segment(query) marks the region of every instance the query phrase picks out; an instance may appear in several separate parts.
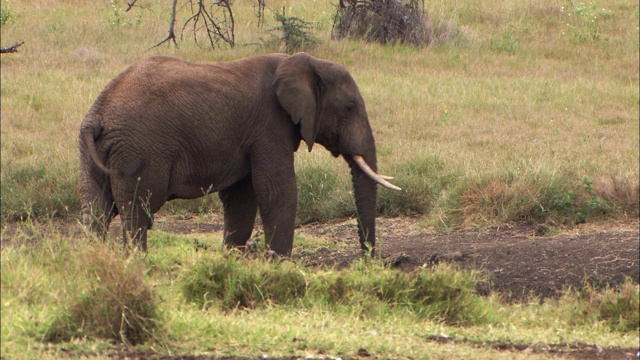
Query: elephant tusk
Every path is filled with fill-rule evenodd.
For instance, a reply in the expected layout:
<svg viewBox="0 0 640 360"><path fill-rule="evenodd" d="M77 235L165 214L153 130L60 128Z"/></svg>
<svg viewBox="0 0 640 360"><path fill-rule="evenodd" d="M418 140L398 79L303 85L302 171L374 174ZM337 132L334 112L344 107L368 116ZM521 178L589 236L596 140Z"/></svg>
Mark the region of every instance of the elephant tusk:
<svg viewBox="0 0 640 360"><path fill-rule="evenodd" d="M390 189L396 190L400 190L402 189L390 183L381 176L371 169L364 159L359 155L354 155L353 158L356 163L364 173L368 175L372 179L378 183Z"/></svg>
<svg viewBox="0 0 640 360"><path fill-rule="evenodd" d="M378 174L381 178L387 180L391 180L395 178L391 176L381 175L383 174Z"/></svg>

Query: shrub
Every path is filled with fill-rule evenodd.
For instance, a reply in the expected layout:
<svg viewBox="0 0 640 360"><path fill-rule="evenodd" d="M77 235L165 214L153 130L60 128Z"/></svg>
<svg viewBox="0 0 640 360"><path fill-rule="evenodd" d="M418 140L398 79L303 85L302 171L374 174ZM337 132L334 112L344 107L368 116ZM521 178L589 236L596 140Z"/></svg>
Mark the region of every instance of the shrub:
<svg viewBox="0 0 640 360"><path fill-rule="evenodd" d="M311 23L301 18L293 16L286 16L284 8L283 8L282 13L276 12L274 13L276 21L281 24L269 30L271 32L279 31L283 33L279 40L284 44L284 52L291 54L297 52L311 49L320 42L316 37L311 34L313 27Z"/></svg>
<svg viewBox="0 0 640 360"><path fill-rule="evenodd" d="M407 2L399 0L347 0L340 1L336 8L332 33L332 38L340 39L344 38L363 39L368 42L377 42L383 44L408 44L419 47L428 46L432 41L432 30L428 23L426 13L423 6L419 6L419 0L411 0Z"/></svg>
<svg viewBox="0 0 640 360"><path fill-rule="evenodd" d="M0 5L0 26L4 26L6 24L14 17L14 13L13 12L9 7L4 4L3 3L1 7Z"/></svg>

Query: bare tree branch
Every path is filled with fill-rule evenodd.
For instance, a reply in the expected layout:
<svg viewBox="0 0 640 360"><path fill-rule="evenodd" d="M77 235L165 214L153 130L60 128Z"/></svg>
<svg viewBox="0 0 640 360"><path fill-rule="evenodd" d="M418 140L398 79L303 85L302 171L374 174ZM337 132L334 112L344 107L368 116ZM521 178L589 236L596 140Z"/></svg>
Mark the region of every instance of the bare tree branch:
<svg viewBox="0 0 640 360"><path fill-rule="evenodd" d="M198 42L198 31L203 29L206 34L212 48L219 47L220 42L224 42L231 47L235 47L235 37L234 30L235 22L233 14L231 1L227 0L219 0L211 4L208 9L203 0L198 0L196 5L197 11L193 11L194 5L193 0L190 0L191 9L194 13L184 24L182 28L182 36L187 26L192 22L192 29L195 42L200 46ZM222 18L214 16L217 12L222 12Z"/></svg>
<svg viewBox="0 0 640 360"><path fill-rule="evenodd" d="M168 36L166 38L150 48L154 48L159 46L166 42L171 41L173 41L174 44L177 48L178 46L175 35L174 28L176 20L176 16L177 0L173 0L172 11ZM136 0L133 1L134 4Z"/></svg>
<svg viewBox="0 0 640 360"><path fill-rule="evenodd" d="M128 6L126 10L124 11L127 12L128 12L135 4L137 0L134 0L129 3L127 3Z"/></svg>
<svg viewBox="0 0 640 360"><path fill-rule="evenodd" d="M24 40L20 42L15 44L9 47L0 49L0 54L9 53L17 53L18 51L18 47L24 44Z"/></svg>
<svg viewBox="0 0 640 360"><path fill-rule="evenodd" d="M257 2L256 16L258 19L258 27L259 29L263 27L265 20L265 15L264 13L266 5L265 0L259 0L255 1Z"/></svg>
<svg viewBox="0 0 640 360"><path fill-rule="evenodd" d="M209 42L211 48L221 47L223 43L231 47L235 47L235 18L232 9L234 0L188 0L192 15L182 24L181 40L185 30L188 26L192 26L192 30L195 42L199 47L198 35L204 33ZM177 6L177 0L173 0L171 18L167 37L161 41L149 48L150 49L157 47L168 42L173 42L176 47L178 47L175 31ZM258 29L264 25L265 17L264 13L266 6L266 0L253 0L256 13L258 20ZM137 4L137 0L128 0L125 13L136 7L145 8Z"/></svg>

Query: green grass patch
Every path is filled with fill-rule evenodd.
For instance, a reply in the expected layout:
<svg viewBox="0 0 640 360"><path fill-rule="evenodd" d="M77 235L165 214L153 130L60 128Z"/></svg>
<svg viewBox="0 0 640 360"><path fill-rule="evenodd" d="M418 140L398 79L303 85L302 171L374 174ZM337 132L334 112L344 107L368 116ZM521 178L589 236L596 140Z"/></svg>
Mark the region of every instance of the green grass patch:
<svg viewBox="0 0 640 360"><path fill-rule="evenodd" d="M586 285L585 289L577 294L577 298L570 302L573 306L573 310L569 316L570 322L576 324L582 324L590 322L602 322L614 331L629 332L633 332L637 333L640 329L640 321L638 308L640 308L640 286L629 279L627 279L620 289L614 289L608 288L599 291L594 289L591 285Z"/></svg>
<svg viewBox="0 0 640 360"><path fill-rule="evenodd" d="M191 269L184 274L182 292L185 299L206 308L212 302L221 308L229 310L239 308L255 308L269 303L274 304L288 304L304 296L306 291L306 281L304 275L290 263L280 263L261 261L251 261L244 259L238 251L216 254L212 257L206 257L201 261L193 265Z"/></svg>
<svg viewBox="0 0 640 360"><path fill-rule="evenodd" d="M420 317L442 320L452 324L478 324L490 321L490 302L475 294L475 288L482 279L479 273L463 273L442 265L433 271L426 270L411 274L385 268L376 261L361 261L348 270L342 271L333 270L311 271L301 268L290 262L270 262L263 259L247 259L237 252L223 253L205 257L184 273L182 292L185 299L202 307L214 306L227 310L264 307L270 305L281 305L325 308L353 313L370 314L375 313L383 317L385 313L392 313L396 307L410 310Z"/></svg>
<svg viewBox="0 0 640 360"><path fill-rule="evenodd" d="M567 290L562 298L528 303L502 303L499 296L484 297L477 294L476 286L488 279L480 273L459 271L445 264L411 273L385 268L375 259L357 261L344 270L311 268L290 261L274 262L259 256L249 257L221 248L221 234L178 235L155 231L149 232L150 252L146 255L136 253L126 257L121 247L104 244L85 234L80 227L68 226L64 235L57 231L56 222L4 230L0 275L2 295L1 342L3 356L18 359L40 358L53 359L63 356L106 357L118 349L133 352L150 350L159 354L207 354L213 356L317 356L321 353L344 357L356 356L358 349L365 348L373 357L416 358L427 352L438 358L452 358L509 358L513 352L499 353L489 347L473 345L506 342L516 344L549 344L596 343L601 346L633 348L638 340L638 285L629 281L618 289L598 289L588 286L578 292ZM466 341L454 344L441 344L425 340L443 335ZM299 243L302 251L313 250L319 240L309 238Z"/></svg>

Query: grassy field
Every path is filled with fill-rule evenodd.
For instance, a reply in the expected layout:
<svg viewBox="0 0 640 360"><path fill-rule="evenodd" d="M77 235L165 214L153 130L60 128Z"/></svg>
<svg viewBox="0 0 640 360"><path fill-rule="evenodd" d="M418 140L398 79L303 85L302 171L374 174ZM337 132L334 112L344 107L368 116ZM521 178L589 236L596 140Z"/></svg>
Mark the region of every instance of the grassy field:
<svg viewBox="0 0 640 360"><path fill-rule="evenodd" d="M315 20L315 35L324 42L309 52L345 65L353 74L363 93L377 140L381 172L394 175L403 193L381 191L379 211L385 215L422 214L426 225L442 229L525 220L562 224L609 218L638 218L638 5L631 1L618 1L604 7L582 9L572 1L560 2L473 2L450 5L447 1L427 3L433 27L449 29L447 38L426 49L330 40L332 10L328 1L301 2L284 2L288 14ZM79 206L77 185L78 163L76 134L82 117L106 83L136 59L162 54L200 62L227 60L262 52L279 51L266 30L259 31L250 1L237 4L237 47L212 51L197 47L188 31L177 49L171 45L148 49L167 35L169 7L144 4L151 8L124 12L125 3L104 1L90 7L75 2L3 2L2 45L8 46L20 40L27 41L18 54L2 55L2 219L57 216L77 217ZM299 221L324 220L354 214L347 166L320 149L311 153L300 152L296 159L302 197L299 206ZM172 204L168 211L190 211L202 209L202 200ZM178 27L186 20L188 9L180 8ZM277 25L268 11L265 30ZM210 197L205 208L216 207L216 197ZM272 2L271 8L281 9L281 2Z"/></svg>
<svg viewBox="0 0 640 360"><path fill-rule="evenodd" d="M138 0L140 7L125 13L126 1L1 0L2 48L24 40L17 54L3 54L1 60L2 352L4 358L56 358L67 355L105 357L121 343L138 343L134 349L165 354L189 354L354 357L360 347L377 357L420 358L427 352L433 358L511 358L522 355L494 350L490 344L593 344L634 349L638 343L638 286L629 283L620 291L591 292L541 304L503 304L497 299L479 297L473 290L481 277L444 267L408 276L382 268L380 264L357 264L348 272L310 270L297 264L275 266L262 260L246 260L222 251L198 251L193 238L156 231L150 233L151 253L124 258L75 226L61 233L52 223L51 218L79 219L77 131L82 118L105 85L132 62L151 55L169 55L196 62L225 61L264 52L283 51L267 30L277 26L269 9L263 29L258 29L251 1L236 1L236 47L212 50L198 47L187 31L176 46L150 47L167 36L169 4ZM346 65L360 86L376 137L380 172L392 176L404 192L380 191L379 211L383 216L420 215L423 228L444 230L531 220L553 226L570 226L581 222L638 220L639 213L639 4L635 1L582 2L541 0L524 1L426 1L430 21L440 40L424 49L330 40L333 11L330 1L267 1L271 9L286 9L286 14L312 20L321 43L306 52ZM319 148L296 154L299 195L298 222L329 220L354 215L348 167ZM182 214L220 210L216 195L199 200L171 202L163 212ZM213 285L207 275L217 271L239 271ZM199 240L211 249L219 249L220 233ZM190 13L184 5L178 12L178 31ZM6 224L22 218L21 230L8 232ZM435 292L412 298L421 286ZM431 341L444 334L458 342ZM305 246L305 239L296 239L296 246ZM263 275L272 282L260 283Z"/></svg>
<svg viewBox="0 0 640 360"><path fill-rule="evenodd" d="M27 224L2 248L2 321L1 332L3 357L17 359L73 357L106 358L126 351L129 355L151 353L171 355L248 356L255 359L264 354L272 357L354 358L364 350L376 358L403 359L475 359L550 358L549 347L568 349L572 346L597 345L607 349L618 348L633 352L638 343L638 285L627 281L619 290L594 291L587 289L579 294L570 293L557 300L548 299L543 305L533 299L528 303L502 303L499 297L480 297L475 291L477 283L487 280L481 273L457 271L445 265L410 273L387 269L376 261L358 262L346 271L312 269L293 262L271 263L262 257L248 258L220 248L221 234L177 235L160 231L150 232L151 251L147 254L124 257L121 251L89 239L78 226L71 234L59 232L54 224ZM313 247L313 239L307 239L298 246ZM513 346L514 351L498 351L500 346Z"/></svg>

